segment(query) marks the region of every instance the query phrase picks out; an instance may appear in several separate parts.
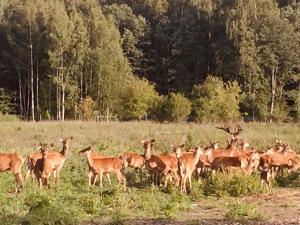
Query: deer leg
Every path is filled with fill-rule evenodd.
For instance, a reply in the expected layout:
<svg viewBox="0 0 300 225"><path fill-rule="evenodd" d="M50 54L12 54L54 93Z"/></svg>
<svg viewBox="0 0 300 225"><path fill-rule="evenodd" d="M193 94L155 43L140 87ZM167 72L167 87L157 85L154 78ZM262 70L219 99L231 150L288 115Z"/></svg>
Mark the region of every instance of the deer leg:
<svg viewBox="0 0 300 225"><path fill-rule="evenodd" d="M143 180L143 172L141 168L138 168L140 180L141 184Z"/></svg>
<svg viewBox="0 0 300 225"><path fill-rule="evenodd" d="M26 182L26 181L30 175L32 175L32 170L30 169L28 169L25 176L24 182ZM31 177L32 177L33 176L31 176Z"/></svg>
<svg viewBox="0 0 300 225"><path fill-rule="evenodd" d="M92 178L93 174L94 175L92 171L89 171L88 176L88 183L90 187L92 184L92 180L91 182Z"/></svg>
<svg viewBox="0 0 300 225"><path fill-rule="evenodd" d="M100 187L102 190L103 184L103 170L101 170L99 174L100 180Z"/></svg>
<svg viewBox="0 0 300 225"><path fill-rule="evenodd" d="M98 175L97 173L94 177L93 184L94 187L97 181Z"/></svg>
<svg viewBox="0 0 300 225"><path fill-rule="evenodd" d="M188 176L189 182L189 187L191 191L192 189L192 179L191 181L192 175L190 175Z"/></svg>
<svg viewBox="0 0 300 225"><path fill-rule="evenodd" d="M124 191L126 191L126 177L120 172L122 171L117 171L116 174L117 178L120 184L122 181L124 186Z"/></svg>
<svg viewBox="0 0 300 225"><path fill-rule="evenodd" d="M107 173L106 176L110 185L112 184L111 181L109 173Z"/></svg>

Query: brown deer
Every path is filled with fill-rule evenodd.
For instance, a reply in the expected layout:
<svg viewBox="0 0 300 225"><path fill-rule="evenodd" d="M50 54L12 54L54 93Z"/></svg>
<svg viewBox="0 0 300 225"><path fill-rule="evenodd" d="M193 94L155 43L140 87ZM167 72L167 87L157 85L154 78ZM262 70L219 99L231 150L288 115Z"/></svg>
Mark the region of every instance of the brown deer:
<svg viewBox="0 0 300 225"><path fill-rule="evenodd" d="M35 145L35 147L37 150L37 151L30 154L27 158L27 165L28 169L26 174L25 177L25 181L27 180L30 175L33 181L34 177L34 170L36 162L42 158L42 153L40 151L42 146L44 147L49 146L45 143L41 143L41 141L39 145ZM52 143L49 145L52 147L55 145Z"/></svg>
<svg viewBox="0 0 300 225"><path fill-rule="evenodd" d="M49 177L52 173L53 171L53 175L55 179L55 183L58 183L59 179L60 170L61 170L68 155L69 149L69 144L73 137L68 138L59 140L63 143L63 148L61 152L46 152L45 155L43 162L44 167L42 173L42 179L44 180L43 184L48 185L48 181Z"/></svg>
<svg viewBox="0 0 300 225"><path fill-rule="evenodd" d="M91 146L79 151L79 153L86 153L89 168L88 179L89 186L93 185L92 184L91 179L93 175L99 175L100 179L100 186L102 189L103 185L103 174L111 173L112 172L116 174L117 178L120 183L123 182L125 191L126 189L126 178L121 172L124 167L123 166L123 161L116 157L92 158L92 153Z"/></svg>
<svg viewBox="0 0 300 225"><path fill-rule="evenodd" d="M21 172L21 168L24 161L23 157L20 155L16 153L0 153L0 172L10 171L14 174L16 182L16 187L15 185L14 193L17 193L19 189L19 187L21 187L23 183L23 178Z"/></svg>
<svg viewBox="0 0 300 225"><path fill-rule="evenodd" d="M169 181L170 176L166 176L169 174L175 179L176 185L179 185L178 166L178 161L176 157L172 155L167 154L163 154L155 155L151 154L152 147L155 140L153 139L151 140L145 140L141 141L143 145L144 149L145 167L151 172L154 185L160 185L161 179L159 178L163 175L167 177L165 184L166 187L168 181Z"/></svg>
<svg viewBox="0 0 300 225"><path fill-rule="evenodd" d="M142 156L135 153L129 152L123 152L117 157L120 159L124 162L124 166L125 168L129 166L130 167L134 168L139 173L140 181L142 182L143 173L142 171L145 167L145 158Z"/></svg>
<svg viewBox="0 0 300 225"><path fill-rule="evenodd" d="M181 146L180 146L173 144L172 146L178 160L178 165L180 173L181 180L180 185L181 191L185 193L187 192L186 184L188 179L189 183L189 187L191 191L192 189L192 183L191 181L192 175L200 158L200 156L204 154L204 152L202 148L198 146L194 149L194 152L186 154L183 154L182 151Z"/></svg>

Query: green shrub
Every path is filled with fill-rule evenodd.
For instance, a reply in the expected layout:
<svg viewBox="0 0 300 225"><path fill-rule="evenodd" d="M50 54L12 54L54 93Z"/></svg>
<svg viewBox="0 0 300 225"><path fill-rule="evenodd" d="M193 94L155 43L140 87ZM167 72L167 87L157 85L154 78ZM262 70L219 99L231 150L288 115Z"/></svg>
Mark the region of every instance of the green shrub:
<svg viewBox="0 0 300 225"><path fill-rule="evenodd" d="M226 218L231 219L237 221L243 222L249 220L263 220L264 218L263 216L255 206L251 204L244 203L237 201L235 201L227 205L227 209L228 209L227 213L225 215Z"/></svg>
<svg viewBox="0 0 300 225"><path fill-rule="evenodd" d="M92 98L88 96L81 101L78 106L78 110L81 116L81 119L86 121L89 120L93 120L95 117L94 113L95 103L92 99Z"/></svg>
<svg viewBox="0 0 300 225"><path fill-rule="evenodd" d="M28 213L25 216L22 220L22 224L29 224L52 225L69 225L78 224L83 214L80 207L75 203L76 196L69 196L66 192L62 195L57 195L54 193L41 192L41 193L37 192L30 195L26 198L25 203L29 209ZM74 198L72 202L70 198ZM68 203L73 202L73 205Z"/></svg>
<svg viewBox="0 0 300 225"><path fill-rule="evenodd" d="M0 88L0 113L5 114L10 114L14 112L14 104L12 103L13 101L13 96L9 94L2 88Z"/></svg>
<svg viewBox="0 0 300 225"><path fill-rule="evenodd" d="M185 97L182 94L178 93L170 93L164 100L161 107L163 118L169 121L173 122L177 122L186 120L189 115L191 111L191 102Z"/></svg>
<svg viewBox="0 0 300 225"><path fill-rule="evenodd" d="M17 115L5 114L0 113L0 121L4 121L2 122L6 121L8 122L15 121L20 121L20 119Z"/></svg>
<svg viewBox="0 0 300 225"><path fill-rule="evenodd" d="M146 117L150 113L150 109L152 108L154 103L155 103L157 98L159 98L158 94L155 90L154 85L149 83L147 80L143 79L136 78L132 78L132 79L129 85L127 85L121 97L120 108L118 113L122 119L128 120L135 119L141 120Z"/></svg>
<svg viewBox="0 0 300 225"><path fill-rule="evenodd" d="M229 196L233 196L235 197L248 195L253 194L262 193L266 190L261 186L261 182L260 179L256 176L251 176L237 175L229 176L225 174L217 174L207 178L204 182L203 191L205 195L209 195L217 197Z"/></svg>
<svg viewBox="0 0 300 225"><path fill-rule="evenodd" d="M193 87L192 96L193 110L192 115L194 120L197 122L214 121L212 122L224 121L237 120L240 118L239 105L242 96L240 92L242 92L237 82L232 82L224 83L219 77L208 76L202 85L196 85Z"/></svg>

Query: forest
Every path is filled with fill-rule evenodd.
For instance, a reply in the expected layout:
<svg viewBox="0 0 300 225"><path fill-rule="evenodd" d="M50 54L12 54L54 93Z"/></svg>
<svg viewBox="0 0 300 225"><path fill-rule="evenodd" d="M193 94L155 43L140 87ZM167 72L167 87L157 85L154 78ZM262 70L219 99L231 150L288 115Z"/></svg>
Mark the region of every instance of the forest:
<svg viewBox="0 0 300 225"><path fill-rule="evenodd" d="M120 120L137 120L150 119L160 121L168 121L223 122L243 119L249 121L298 121L300 117L300 0L93 0L0 0L0 111L2 115L12 114L23 120L72 120L76 119L89 120L94 119L96 114L116 116Z"/></svg>

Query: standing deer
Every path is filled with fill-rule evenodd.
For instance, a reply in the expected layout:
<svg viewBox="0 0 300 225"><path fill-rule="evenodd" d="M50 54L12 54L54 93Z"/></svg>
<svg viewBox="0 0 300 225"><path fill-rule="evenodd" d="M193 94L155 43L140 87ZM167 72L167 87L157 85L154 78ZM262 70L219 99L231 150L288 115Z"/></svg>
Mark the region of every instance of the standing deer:
<svg viewBox="0 0 300 225"><path fill-rule="evenodd" d="M69 144L73 137L68 138L59 140L63 143L63 148L61 152L50 152L46 151L43 162L44 167L42 171L42 178L44 181L44 185L48 185L48 181L49 177L52 173L53 171L53 175L55 179L55 183L58 183L59 179L60 170L61 170L68 155L69 149Z"/></svg>
<svg viewBox="0 0 300 225"><path fill-rule="evenodd" d="M139 155L135 153L129 152L123 152L125 153L121 153L118 157L120 159L124 162L124 166L125 168L128 166L134 168L139 174L140 180L142 183L142 179L143 173L142 171L145 167L145 159L144 157Z"/></svg>
<svg viewBox="0 0 300 225"><path fill-rule="evenodd" d="M23 157L20 155L16 153L0 153L0 172L10 171L14 174L16 182L14 193L17 193L19 189L20 185L21 187L23 183L23 178L21 172L21 168L24 161Z"/></svg>
<svg viewBox="0 0 300 225"><path fill-rule="evenodd" d="M198 146L196 147L194 153L182 154L182 150L181 147L183 146L179 146L174 144L172 146L178 160L178 165L180 173L181 180L180 184L181 188L181 191L185 193L187 192L186 183L188 179L189 183L190 190L192 190L192 184L191 180L193 172L196 168L196 166L200 158L200 156L204 154L204 152L202 148Z"/></svg>
<svg viewBox="0 0 300 225"><path fill-rule="evenodd" d="M153 144L155 140L153 139L151 140L143 140L142 142L144 149L144 155L146 168L151 172L154 185L160 185L161 178L160 180L160 178L163 174L167 178L165 183L165 187L166 186L169 179L170 178L169 173L175 180L177 186L179 184L178 169L178 161L176 157L172 155L166 154L153 155L151 152L153 145Z"/></svg>
<svg viewBox="0 0 300 225"><path fill-rule="evenodd" d="M91 177L94 175L99 175L100 179L100 186L102 189L103 185L103 174L106 174L112 172L116 174L117 178L120 183L123 182L125 191L126 189L126 178L122 173L123 165L123 161L116 157L95 158L92 157L92 153L91 146L79 151L79 153L86 153L87 158L88 162L89 168L88 178L89 186L91 186Z"/></svg>

